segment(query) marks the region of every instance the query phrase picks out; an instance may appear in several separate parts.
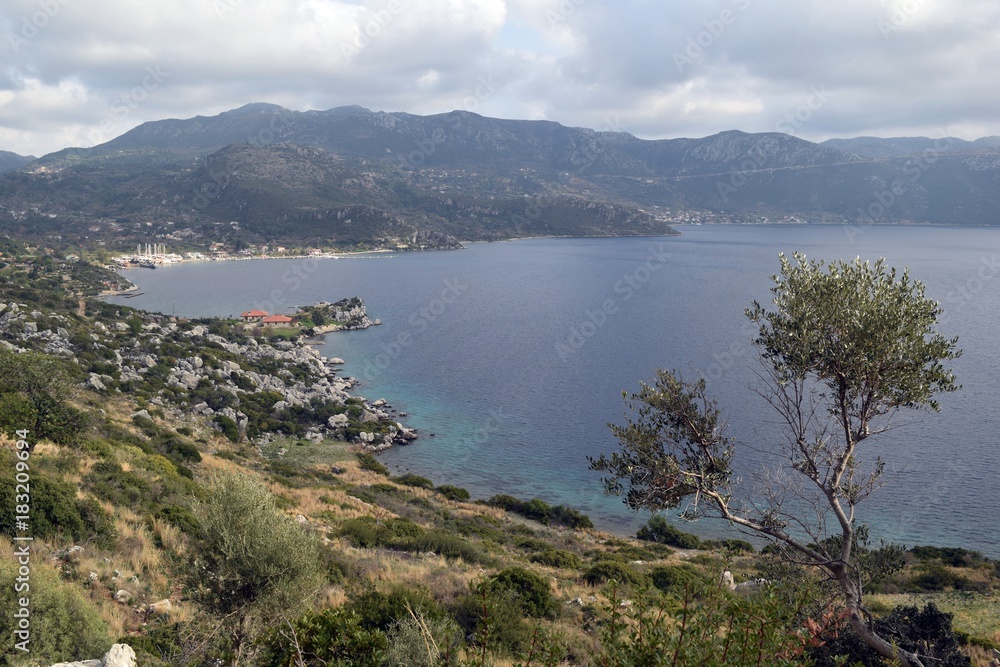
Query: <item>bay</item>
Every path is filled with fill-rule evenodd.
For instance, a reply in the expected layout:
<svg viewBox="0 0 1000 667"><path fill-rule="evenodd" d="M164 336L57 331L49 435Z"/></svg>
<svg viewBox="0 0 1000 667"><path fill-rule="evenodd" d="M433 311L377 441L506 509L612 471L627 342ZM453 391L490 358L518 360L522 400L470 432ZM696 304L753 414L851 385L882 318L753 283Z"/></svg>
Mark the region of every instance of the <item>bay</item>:
<svg viewBox="0 0 1000 667"><path fill-rule="evenodd" d="M586 457L612 451L616 444L606 423L623 421L622 390L633 391L658 368L677 368L690 378L705 376L739 443L737 467L748 472L760 463L757 448L774 438L765 404L750 391L757 361L743 309L755 299L769 303L770 276L778 271L778 253L799 251L824 260L883 257L927 284L927 294L945 306L941 332L959 336L964 355L953 364L963 390L942 397L940 414L905 414L893 432L866 442L867 456L881 455L888 463L884 486L861 506L861 519L871 524L873 537L904 543L967 547L1000 558L1000 518L997 374L1000 364L996 333L1000 311L999 229L923 226L752 225L682 227L680 238L531 239L469 246L467 250L327 259L265 260L189 264L125 272L144 292L140 297L110 301L180 316L234 316L254 306L281 313L318 301L360 295L383 327L326 335L322 353L346 359L344 373L362 380L359 392L371 399L386 397L424 435L414 445L385 452L383 459L397 471L407 470L468 489L479 498L501 493L571 505L589 514L600 527L630 533L648 517L627 511L618 499L603 496L599 475L588 470ZM724 524L703 521L683 527L706 536L735 536Z"/></svg>

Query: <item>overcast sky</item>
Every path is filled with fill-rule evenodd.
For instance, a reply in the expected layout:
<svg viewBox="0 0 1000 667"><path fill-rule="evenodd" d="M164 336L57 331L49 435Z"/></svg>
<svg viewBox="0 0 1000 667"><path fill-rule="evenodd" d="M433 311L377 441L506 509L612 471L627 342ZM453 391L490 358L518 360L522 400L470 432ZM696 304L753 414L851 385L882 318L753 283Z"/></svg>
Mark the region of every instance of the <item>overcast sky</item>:
<svg viewBox="0 0 1000 667"><path fill-rule="evenodd" d="M626 131L644 138L700 137L731 129L788 132L809 140L866 135L975 138L1000 132L1000 3L990 0L716 0L678 2L667 0L152 0L2 0L0 18L0 150L39 155L69 146L93 146L148 120L211 115L252 102L272 102L298 111L356 104L376 110L430 114L462 109L494 117L555 120L567 125Z"/></svg>

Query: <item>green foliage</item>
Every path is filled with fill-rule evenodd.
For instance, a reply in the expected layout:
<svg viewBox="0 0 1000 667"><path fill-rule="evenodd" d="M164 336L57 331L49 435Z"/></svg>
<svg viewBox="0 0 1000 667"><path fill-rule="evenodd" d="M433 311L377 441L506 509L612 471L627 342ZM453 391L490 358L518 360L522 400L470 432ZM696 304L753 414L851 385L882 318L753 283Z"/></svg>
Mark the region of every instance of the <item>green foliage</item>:
<svg viewBox="0 0 1000 667"><path fill-rule="evenodd" d="M389 469L375 458L372 454L366 453L357 453L356 457L359 463L361 469L370 471L379 474L389 476Z"/></svg>
<svg viewBox="0 0 1000 667"><path fill-rule="evenodd" d="M434 484L430 479L412 473L408 473L391 479L394 482L408 486L427 489L434 489Z"/></svg>
<svg viewBox="0 0 1000 667"><path fill-rule="evenodd" d="M529 617L540 618L552 618L557 614L559 607L551 592L548 582L536 574L520 567L511 567L503 570L488 578L486 583L492 591L508 591L514 594L518 600L523 613Z"/></svg>
<svg viewBox="0 0 1000 667"><path fill-rule="evenodd" d="M341 526L340 534L348 539L354 546L366 548L384 548L402 551L417 552L433 552L450 559L460 558L471 563L488 561L487 557L472 543L446 530L436 529L425 530L408 519L396 518L380 522L371 517L361 517L345 521Z"/></svg>
<svg viewBox="0 0 1000 667"><path fill-rule="evenodd" d="M612 581L617 582L622 585L637 584L641 579L637 572L623 562L608 560L600 560L588 568L583 575L583 580L592 585L600 585Z"/></svg>
<svg viewBox="0 0 1000 667"><path fill-rule="evenodd" d="M796 632L808 594L801 591L790 591L783 595L731 596L719 586L709 584L688 590L682 596L658 596L653 599L640 595L633 605L623 605L617 590L611 590L602 621L600 645L593 658L593 664L603 667L664 667L684 665L711 665L715 667L744 667L748 665L766 665L770 667L797 667L810 664L802 655L811 638Z"/></svg>
<svg viewBox="0 0 1000 667"><path fill-rule="evenodd" d="M464 488L450 485L442 485L435 488L435 491L445 497L446 499L454 501L468 501L471 497L469 491Z"/></svg>
<svg viewBox="0 0 1000 667"><path fill-rule="evenodd" d="M268 667L379 667L388 644L382 631L365 629L360 623L356 614L342 607L314 612L308 612L294 621L277 625L266 641L263 656L258 664Z"/></svg>
<svg viewBox="0 0 1000 667"><path fill-rule="evenodd" d="M90 473L84 478L95 495L116 505L131 507L139 507L147 505L152 501L150 494L151 490L148 482L134 472L123 470L119 464L109 461L99 461L92 468Z"/></svg>
<svg viewBox="0 0 1000 667"><path fill-rule="evenodd" d="M987 562L980 552L962 548L926 546L915 546L908 551L920 561L939 560L944 564L955 567L967 567Z"/></svg>
<svg viewBox="0 0 1000 667"><path fill-rule="evenodd" d="M697 549L700 545L700 538L694 534L686 533L671 525L663 514L656 514L649 518L646 526L641 527L637 533L636 537L641 540L655 542L683 549Z"/></svg>
<svg viewBox="0 0 1000 667"><path fill-rule="evenodd" d="M573 553L564 550L550 549L529 556L531 561L549 567L571 569L580 569L583 563L579 556Z"/></svg>
<svg viewBox="0 0 1000 667"><path fill-rule="evenodd" d="M357 597L348 604L347 608L355 613L359 623L364 629L386 631L399 622L411 617L411 612L427 619L443 618L446 614L434 599L421 590L402 586L395 586L388 593L369 591Z"/></svg>
<svg viewBox="0 0 1000 667"><path fill-rule="evenodd" d="M518 596L508 590L495 588L487 581L470 584L471 593L458 598L453 606L452 615L484 659L489 652L513 655L523 655L531 644L532 630L525 620Z"/></svg>
<svg viewBox="0 0 1000 667"><path fill-rule="evenodd" d="M680 596L684 595L686 590L693 589L706 584L705 578L693 567L687 564L658 566L651 569L649 575L654 586L660 591Z"/></svg>
<svg viewBox="0 0 1000 667"><path fill-rule="evenodd" d="M213 422L218 425L225 437L234 443L238 443L240 439L238 425L233 419L224 415L215 415Z"/></svg>
<svg viewBox="0 0 1000 667"><path fill-rule="evenodd" d="M204 502L196 506L195 515L201 527L199 581L205 592L203 603L223 614L246 614L258 610L265 614L269 608L291 611L301 606L318 590L321 570L318 545L315 539L291 519L279 514L272 493L248 476L226 473L214 481Z"/></svg>
<svg viewBox="0 0 1000 667"><path fill-rule="evenodd" d="M98 503L92 499L77 499L75 485L53 479L37 470L30 478L31 511L30 522L32 536L40 538L51 538L60 536L77 541L89 539L112 539L115 533L113 523ZM19 490L16 482L12 458L4 455L0 458L0 534L15 537L15 502L17 495L23 494L23 488Z"/></svg>
<svg viewBox="0 0 1000 667"><path fill-rule="evenodd" d="M30 664L52 664L58 662L87 659L103 655L113 643L109 630L96 608L91 605L78 590L70 584L60 581L58 575L42 564L43 557L37 553L31 556L30 590L16 591L15 586L18 575L18 563L11 558L0 559L0 632L4 640L0 645L0 660L5 664L17 665L28 664L23 658L30 658ZM18 627L18 620L14 615L20 608L20 597L30 597L30 655L15 649L15 631Z"/></svg>
<svg viewBox="0 0 1000 667"><path fill-rule="evenodd" d="M584 529L593 527L592 521L584 514L563 505L551 506L537 497L526 502L506 494L498 494L488 499L487 504L504 509L506 511L517 513L526 518L537 521L545 525L560 525L575 529Z"/></svg>
<svg viewBox="0 0 1000 667"><path fill-rule="evenodd" d="M85 415L65 402L69 388L77 379L78 370L65 361L35 352L15 353L6 349L0 349L0 416L0 428L12 436L19 428L30 431L27 440L32 447L40 440L47 439L59 444L73 444L87 424Z"/></svg>

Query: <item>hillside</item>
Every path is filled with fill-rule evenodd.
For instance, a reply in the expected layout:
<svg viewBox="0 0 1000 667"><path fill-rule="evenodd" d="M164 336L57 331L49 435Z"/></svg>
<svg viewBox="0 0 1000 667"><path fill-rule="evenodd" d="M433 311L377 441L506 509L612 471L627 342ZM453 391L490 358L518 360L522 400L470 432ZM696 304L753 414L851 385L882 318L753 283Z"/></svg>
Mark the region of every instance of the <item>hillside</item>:
<svg viewBox="0 0 1000 667"><path fill-rule="evenodd" d="M12 152L0 150L0 173L9 172L17 169L35 160L35 156L22 156Z"/></svg>
<svg viewBox="0 0 1000 667"><path fill-rule="evenodd" d="M132 646L144 667L217 664L280 665L657 665L642 656L686 656L676 664L801 665L807 652L825 665L836 654L854 653L838 607L830 605L821 581L738 540L711 544L654 519L637 540L596 532L587 518L571 508L504 496L476 501L463 489L412 475L393 476L367 451L412 439L389 405L355 395L353 382L306 344L219 319L188 321L103 303L94 298L100 289L122 288L120 277L85 262L0 239L0 464L0 608L17 611L15 538L30 537L30 656L4 642L0 656L13 666L100 657L115 640ZM995 593L1000 589L1000 565L962 549L892 548L883 552L896 565L872 572L870 607L908 642L915 624L893 608L933 602L953 616L963 651L984 665L1000 634ZM919 622L944 630L932 644L959 661L949 619L926 607ZM2 615L0 633L14 637L13 616ZM17 472L30 476L30 492L15 488ZM753 594L754 579L767 578L767 594ZM717 585L728 569L736 591ZM14 520L26 502L27 526Z"/></svg>
<svg viewBox="0 0 1000 667"><path fill-rule="evenodd" d="M30 166L0 175L0 230L50 244L107 244L124 249L156 238L178 248L203 248L217 241L237 248L250 244L337 247L455 247L459 239L487 240L539 235L640 235L672 233L669 222L755 222L793 219L860 224L899 222L996 225L1000 219L1000 142L993 136L970 142L952 138L838 139L817 144L784 134L727 132L699 139L643 140L623 132L601 132L549 122L493 119L462 111L428 116L370 111L357 106L299 113L268 104L252 104L214 116L148 122L99 147L63 150L33 161Z"/></svg>

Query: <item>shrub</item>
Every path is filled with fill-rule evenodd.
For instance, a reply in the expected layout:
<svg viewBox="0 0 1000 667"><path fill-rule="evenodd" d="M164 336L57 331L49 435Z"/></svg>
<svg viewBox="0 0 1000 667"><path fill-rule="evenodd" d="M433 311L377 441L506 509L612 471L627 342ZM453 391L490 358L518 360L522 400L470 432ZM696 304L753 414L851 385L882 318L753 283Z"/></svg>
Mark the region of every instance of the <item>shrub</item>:
<svg viewBox="0 0 1000 667"><path fill-rule="evenodd" d="M473 644L481 646L503 653L521 655L528 647L531 640L531 629L526 622L517 597L508 590L496 590L490 587L487 581L471 585L472 592L457 599L452 609L452 615Z"/></svg>
<svg viewBox="0 0 1000 667"><path fill-rule="evenodd" d="M355 667L379 667L387 647L385 635L378 630L369 630L362 627L356 614L342 607L314 612L308 612L293 622L294 632L287 626L279 626L274 629L265 643L264 654L259 664L269 667L314 667L340 665Z"/></svg>
<svg viewBox="0 0 1000 667"><path fill-rule="evenodd" d="M602 560L595 563L584 573L583 578L586 582L592 585L599 585L611 581L615 581L622 584L634 584L638 582L639 578L635 571L625 564L621 562L606 560Z"/></svg>
<svg viewBox="0 0 1000 667"><path fill-rule="evenodd" d="M257 638L265 624L272 621L275 609L294 615L322 583L322 568L317 540L292 520L279 514L273 497L267 489L248 476L235 474L221 474L210 486L206 500L195 508L195 515L201 525L200 556L195 569L203 603L210 609L227 616L234 644L238 647Z"/></svg>
<svg viewBox="0 0 1000 667"><path fill-rule="evenodd" d="M85 479L89 484L94 494L107 501L120 506L140 507L152 502L150 485L141 477L130 471L124 471L119 464L109 461L98 461Z"/></svg>
<svg viewBox="0 0 1000 667"><path fill-rule="evenodd" d="M372 454L364 453L357 453L356 456L361 469L370 471L379 474L389 476L389 469L375 458Z"/></svg>
<svg viewBox="0 0 1000 667"><path fill-rule="evenodd" d="M396 483L408 486L432 490L434 486L433 482L429 479L412 473L408 473L391 479Z"/></svg>
<svg viewBox="0 0 1000 667"><path fill-rule="evenodd" d="M364 629L386 631L399 622L411 617L410 611L427 618L443 618L445 613L434 599L422 590L400 586L396 586L387 593L370 591L359 596L350 602L346 607L356 614L359 623Z"/></svg>
<svg viewBox="0 0 1000 667"><path fill-rule="evenodd" d="M695 535L683 532L670 524L664 516L658 514L653 516L648 520L647 525L638 530L636 537L641 540L655 542L683 549L698 549L701 540Z"/></svg>
<svg viewBox="0 0 1000 667"><path fill-rule="evenodd" d="M469 491L461 487L446 485L443 485L436 487L435 491L445 497L446 499L454 501L468 501L471 497Z"/></svg>
<svg viewBox="0 0 1000 667"><path fill-rule="evenodd" d="M537 521L545 525L555 524L575 529L593 528L592 521L584 514L576 510L563 505L551 506L541 499L535 498L528 501L524 501L506 494L498 494L488 499L487 504L504 509L506 511L517 513L526 518Z"/></svg>
<svg viewBox="0 0 1000 667"><path fill-rule="evenodd" d="M577 569L582 568L582 560L576 554L563 550L549 549L529 556L531 561L542 565L556 568Z"/></svg>
<svg viewBox="0 0 1000 667"><path fill-rule="evenodd" d="M113 643L107 625L98 612L76 589L60 580L57 574L39 563L32 563L30 593L30 658L38 664L52 664L58 662L87 659L103 655ZM15 582L18 575L18 564L14 559L0 559L0 610L0 635L5 639L0 646L0 662L7 663L24 654L14 646L18 620L13 615L20 607L18 599L27 593L15 591Z"/></svg>
<svg viewBox="0 0 1000 667"><path fill-rule="evenodd" d="M115 533L113 524L98 503L92 499L76 499L76 487L66 482L51 479L36 471L32 476L30 484L31 494L31 528L33 536L46 538L61 535L77 542L91 538L106 539L113 538ZM0 508L4 509L0 517L0 534L15 536L15 514L13 510L17 493L14 471L7 457L0 457Z"/></svg>
<svg viewBox="0 0 1000 667"><path fill-rule="evenodd" d="M501 571L487 579L487 585L494 591L509 591L515 595L519 601L523 613L530 617L541 618L551 618L555 616L559 608L553 597L548 583L538 575L520 567L513 567Z"/></svg>
<svg viewBox="0 0 1000 667"><path fill-rule="evenodd" d="M704 579L696 569L686 564L663 566L654 567L650 572L650 578L654 586L661 591L683 596L686 590L704 583Z"/></svg>

